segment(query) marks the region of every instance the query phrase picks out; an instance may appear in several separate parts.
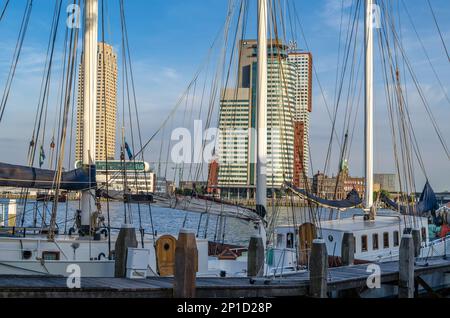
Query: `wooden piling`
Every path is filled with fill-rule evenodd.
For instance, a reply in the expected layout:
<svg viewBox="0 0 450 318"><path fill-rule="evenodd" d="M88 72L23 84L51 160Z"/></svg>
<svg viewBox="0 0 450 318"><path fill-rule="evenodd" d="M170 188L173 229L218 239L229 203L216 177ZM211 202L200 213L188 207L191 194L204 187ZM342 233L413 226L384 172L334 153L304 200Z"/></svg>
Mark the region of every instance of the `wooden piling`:
<svg viewBox="0 0 450 318"><path fill-rule="evenodd" d="M138 248L138 243L136 237L136 232L134 227L130 224L124 224L121 228L115 244L115 250L114 254L115 260L115 277L122 278L126 277L126 269L128 249L131 248Z"/></svg>
<svg viewBox="0 0 450 318"><path fill-rule="evenodd" d="M414 298L414 260L415 260L414 253L414 242L412 234L405 234L402 238L400 247L399 264L399 298Z"/></svg>
<svg viewBox="0 0 450 318"><path fill-rule="evenodd" d="M173 294L175 298L195 298L196 292L196 276L198 264L197 260L198 258L198 253L195 234L194 232L182 229L179 234L176 246L175 255L175 272Z"/></svg>
<svg viewBox="0 0 450 318"><path fill-rule="evenodd" d="M354 265L355 245L355 238L352 232L346 232L343 237L342 246L341 257L342 265L345 266L350 266Z"/></svg>
<svg viewBox="0 0 450 318"><path fill-rule="evenodd" d="M419 257L420 256L421 248L421 231L418 229L412 229L412 233L414 248L414 255L415 257Z"/></svg>
<svg viewBox="0 0 450 318"><path fill-rule="evenodd" d="M312 246L309 272L310 270L310 288L309 293L311 297L316 298L327 298L327 287L328 265L328 257L326 245L324 240L318 239L319 240L314 240Z"/></svg>
<svg viewBox="0 0 450 318"><path fill-rule="evenodd" d="M261 236L257 235L251 237L248 250L247 273L248 277L262 277L264 274L264 268L265 254L263 240Z"/></svg>

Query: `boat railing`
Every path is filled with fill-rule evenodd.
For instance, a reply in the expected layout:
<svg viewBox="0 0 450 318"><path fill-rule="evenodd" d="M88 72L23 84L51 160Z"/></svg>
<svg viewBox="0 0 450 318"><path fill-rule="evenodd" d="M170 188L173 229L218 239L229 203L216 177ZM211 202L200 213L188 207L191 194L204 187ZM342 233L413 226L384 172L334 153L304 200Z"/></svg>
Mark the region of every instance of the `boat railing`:
<svg viewBox="0 0 450 318"><path fill-rule="evenodd" d="M0 236L4 236L21 237L25 238L28 235L37 235L45 233L45 229L44 229L40 227L0 227Z"/></svg>

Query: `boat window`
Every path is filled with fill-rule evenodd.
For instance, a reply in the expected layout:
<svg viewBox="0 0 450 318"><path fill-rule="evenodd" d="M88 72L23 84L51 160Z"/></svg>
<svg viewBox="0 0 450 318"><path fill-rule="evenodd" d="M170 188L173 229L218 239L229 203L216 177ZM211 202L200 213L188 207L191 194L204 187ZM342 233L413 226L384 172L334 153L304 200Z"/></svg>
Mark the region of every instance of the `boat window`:
<svg viewBox="0 0 450 318"><path fill-rule="evenodd" d="M399 245L399 233L400 232L396 231L394 233L394 247L398 247Z"/></svg>
<svg viewBox="0 0 450 318"><path fill-rule="evenodd" d="M284 238L283 234L278 234L277 237L277 248L282 248L283 246L283 238Z"/></svg>
<svg viewBox="0 0 450 318"><path fill-rule="evenodd" d="M372 236L373 242L373 250L378 250L379 248L379 235L377 234L373 234L373 238Z"/></svg>
<svg viewBox="0 0 450 318"><path fill-rule="evenodd" d="M388 231L387 233L386 231L383 235L383 248L386 249L390 248L389 235Z"/></svg>
<svg viewBox="0 0 450 318"><path fill-rule="evenodd" d="M294 234L292 233L288 233L287 236L286 248L294 248Z"/></svg>
<svg viewBox="0 0 450 318"><path fill-rule="evenodd" d="M43 260L50 261L56 261L60 260L60 252L43 251L42 256Z"/></svg>
<svg viewBox="0 0 450 318"><path fill-rule="evenodd" d="M368 250L368 237L365 235L364 234L361 238L361 248L362 252L367 252Z"/></svg>
<svg viewBox="0 0 450 318"><path fill-rule="evenodd" d="M423 227L422 230L422 241L425 242L426 242L427 238L427 232L425 227Z"/></svg>

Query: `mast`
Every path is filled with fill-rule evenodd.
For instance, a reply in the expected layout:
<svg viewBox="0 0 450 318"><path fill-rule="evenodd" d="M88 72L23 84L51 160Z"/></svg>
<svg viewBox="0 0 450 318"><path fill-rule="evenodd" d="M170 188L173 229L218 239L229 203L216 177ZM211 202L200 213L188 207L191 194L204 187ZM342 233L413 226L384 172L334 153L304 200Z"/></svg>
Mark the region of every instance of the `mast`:
<svg viewBox="0 0 450 318"><path fill-rule="evenodd" d="M256 168L257 170L256 179L256 203L257 213L263 218L265 217L267 209L267 138L267 53L267 0L258 0L258 21L257 62L257 73L258 77L257 82L257 158Z"/></svg>
<svg viewBox="0 0 450 318"><path fill-rule="evenodd" d="M373 207L373 131L373 0L366 0L365 5L365 180L366 184L365 191L365 208L370 211Z"/></svg>
<svg viewBox="0 0 450 318"><path fill-rule="evenodd" d="M85 17L83 44L84 49L83 64L83 72L84 78L83 83L84 87L83 116L83 167L95 165L96 145L96 122L97 94L97 53L98 31L98 0L85 0L85 6L84 19ZM84 234L90 233L91 219L91 212L95 207L95 203L93 199L96 196L93 189L82 191L81 202L81 226Z"/></svg>

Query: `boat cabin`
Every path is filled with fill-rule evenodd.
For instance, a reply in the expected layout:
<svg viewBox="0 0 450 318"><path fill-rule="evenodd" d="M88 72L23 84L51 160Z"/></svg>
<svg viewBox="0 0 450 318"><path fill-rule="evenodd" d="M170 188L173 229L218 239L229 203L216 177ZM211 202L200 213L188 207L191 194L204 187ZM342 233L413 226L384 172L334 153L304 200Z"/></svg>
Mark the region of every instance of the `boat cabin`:
<svg viewBox="0 0 450 318"><path fill-rule="evenodd" d="M328 256L332 258L340 258L344 234L350 232L354 234L355 240L355 260L360 261L388 261L392 259L398 258L400 242L405 229L409 227L405 224L417 224L421 231L421 239L424 245L429 243L428 222L426 218L415 218L415 222L411 216L377 216L376 221L368 221L362 216L354 216L356 217L322 222L319 234L325 241L327 248ZM273 247L274 255L273 259L279 262L290 262L294 264L294 259L301 265L307 265L312 242L317 237L316 232L317 230L313 224L305 224L296 229L292 226L280 226L275 229L275 241Z"/></svg>
<svg viewBox="0 0 450 318"><path fill-rule="evenodd" d="M342 242L344 234L350 232L354 234L355 240L355 260L366 261L387 261L391 258L398 257L400 244L402 236L406 228L411 228L416 222L421 231L421 239L423 244L428 243L428 220L425 218L416 218L415 222L411 216L377 216L376 221L371 221L365 220L363 216L357 216L352 218L329 221L321 223L322 231L322 236L327 246L328 255L332 257L341 257ZM406 224L412 224L407 227Z"/></svg>

